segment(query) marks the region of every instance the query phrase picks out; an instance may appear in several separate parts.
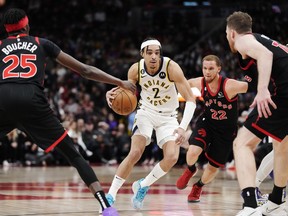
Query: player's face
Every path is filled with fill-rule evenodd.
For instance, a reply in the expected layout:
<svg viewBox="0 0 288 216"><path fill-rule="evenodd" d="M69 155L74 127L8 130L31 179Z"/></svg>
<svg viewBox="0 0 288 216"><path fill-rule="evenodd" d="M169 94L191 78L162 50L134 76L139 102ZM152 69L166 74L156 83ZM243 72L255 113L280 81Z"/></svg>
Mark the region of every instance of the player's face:
<svg viewBox="0 0 288 216"><path fill-rule="evenodd" d="M231 29L227 26L226 27L226 37L228 41L230 49L232 53L236 53L237 51L235 48L235 43L234 39L235 31Z"/></svg>
<svg viewBox="0 0 288 216"><path fill-rule="evenodd" d="M160 48L158 45L150 45L146 47L145 48L143 53L142 56L144 59L146 67L149 73L150 72L154 72L158 71L158 70L160 66L161 53Z"/></svg>
<svg viewBox="0 0 288 216"><path fill-rule="evenodd" d="M218 79L218 75L221 69L221 67L216 65L216 62L214 61L210 61L204 60L202 66L202 70L204 78L207 83L210 83L217 79Z"/></svg>

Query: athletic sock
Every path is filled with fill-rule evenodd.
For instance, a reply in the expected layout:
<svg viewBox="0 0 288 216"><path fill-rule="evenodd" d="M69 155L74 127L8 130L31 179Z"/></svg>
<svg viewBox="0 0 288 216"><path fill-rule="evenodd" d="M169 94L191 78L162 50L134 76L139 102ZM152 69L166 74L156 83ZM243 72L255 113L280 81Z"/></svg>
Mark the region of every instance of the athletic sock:
<svg viewBox="0 0 288 216"><path fill-rule="evenodd" d="M242 196L244 200L244 202L243 206L255 208L257 207L256 195L255 188L253 187L247 187L249 188L244 188L242 191Z"/></svg>
<svg viewBox="0 0 288 216"><path fill-rule="evenodd" d="M113 197L114 201L116 198L116 196L119 189L121 188L125 181L126 180L122 178L116 175L115 175L109 190L108 193L109 194Z"/></svg>
<svg viewBox="0 0 288 216"><path fill-rule="evenodd" d="M205 185L201 180L200 178L198 181L199 182L194 183L199 187L203 187Z"/></svg>
<svg viewBox="0 0 288 216"><path fill-rule="evenodd" d="M188 168L192 173L196 171L196 169L197 169L195 164L194 164L190 166L188 164Z"/></svg>
<svg viewBox="0 0 288 216"><path fill-rule="evenodd" d="M274 186L271 194L269 194L269 200L279 205L283 203L284 201L285 203L286 193L286 187L279 187L275 185Z"/></svg>
<svg viewBox="0 0 288 216"><path fill-rule="evenodd" d="M98 200L100 204L102 209L104 209L110 207L110 205L105 197L105 193L102 191L97 191L94 195L97 200Z"/></svg>
<svg viewBox="0 0 288 216"><path fill-rule="evenodd" d="M164 172L160 166L160 163L157 163L149 174L145 177L143 181L140 182L141 187L149 186L153 184L155 182L160 178L166 174L168 172Z"/></svg>

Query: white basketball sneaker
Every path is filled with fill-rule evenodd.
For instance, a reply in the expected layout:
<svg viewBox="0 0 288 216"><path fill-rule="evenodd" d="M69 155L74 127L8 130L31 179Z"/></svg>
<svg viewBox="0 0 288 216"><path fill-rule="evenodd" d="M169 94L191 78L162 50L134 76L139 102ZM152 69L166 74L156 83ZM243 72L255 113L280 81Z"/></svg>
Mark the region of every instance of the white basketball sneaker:
<svg viewBox="0 0 288 216"><path fill-rule="evenodd" d="M235 216L262 216L262 214L260 210L260 209L257 208L245 207Z"/></svg>
<svg viewBox="0 0 288 216"><path fill-rule="evenodd" d="M286 202L283 203L279 205L274 203L269 200L268 201L268 202L260 207L259 207L261 210L263 215L268 216L287 216L288 214L286 207Z"/></svg>

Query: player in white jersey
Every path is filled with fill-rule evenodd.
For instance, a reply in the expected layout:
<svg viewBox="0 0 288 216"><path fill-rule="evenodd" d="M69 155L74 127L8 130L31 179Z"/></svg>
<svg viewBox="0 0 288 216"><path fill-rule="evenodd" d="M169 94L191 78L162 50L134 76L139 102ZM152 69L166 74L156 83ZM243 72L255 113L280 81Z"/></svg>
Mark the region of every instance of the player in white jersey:
<svg viewBox="0 0 288 216"><path fill-rule="evenodd" d="M134 182L132 188L134 194L132 198L132 204L135 209L141 209L142 207L144 198L150 186L169 171L175 164L178 160L180 144L185 140L185 132L193 116L196 106L194 97L190 89L188 82L184 76L183 72L179 65L169 58L161 56L161 45L159 41L154 38L147 38L142 42L140 52L142 59L131 66L128 72L128 80L136 84L137 82L141 87L139 106L135 119L132 136L131 148L129 153L119 166L108 193L106 197L111 205L115 202L117 193L131 172L134 166L142 156L146 146L150 144L151 136L155 129L158 146L163 150L163 158L159 163L155 165L151 172L144 178ZM180 126L177 120L177 109L179 105L177 97L177 89L187 101ZM114 97L115 88L106 93L106 97L109 107Z"/></svg>

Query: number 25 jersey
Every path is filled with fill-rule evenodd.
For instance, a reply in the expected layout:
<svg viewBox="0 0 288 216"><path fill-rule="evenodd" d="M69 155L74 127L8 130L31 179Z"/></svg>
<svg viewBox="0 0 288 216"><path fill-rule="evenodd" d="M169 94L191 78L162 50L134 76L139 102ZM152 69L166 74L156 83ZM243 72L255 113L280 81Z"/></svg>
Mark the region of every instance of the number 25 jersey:
<svg viewBox="0 0 288 216"><path fill-rule="evenodd" d="M1 60L0 67L0 84L5 83L30 83L42 87L44 86L45 69L47 57L56 58L61 50L57 45L50 41L46 39L30 36L25 34L21 34L17 36L11 36L1 41L0 42L0 56Z"/></svg>

